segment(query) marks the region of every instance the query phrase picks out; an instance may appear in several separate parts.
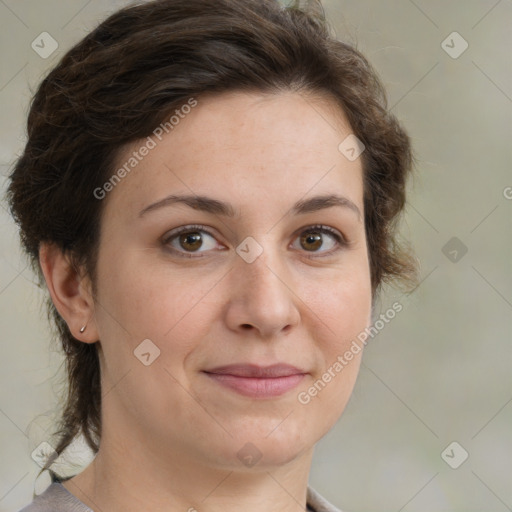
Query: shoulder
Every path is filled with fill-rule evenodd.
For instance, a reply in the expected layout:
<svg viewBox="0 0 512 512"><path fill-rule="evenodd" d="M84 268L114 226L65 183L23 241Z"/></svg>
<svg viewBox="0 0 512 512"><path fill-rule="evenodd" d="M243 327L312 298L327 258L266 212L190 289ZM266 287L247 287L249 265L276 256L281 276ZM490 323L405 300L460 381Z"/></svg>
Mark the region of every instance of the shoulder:
<svg viewBox="0 0 512 512"><path fill-rule="evenodd" d="M337 508L320 495L319 493L312 488L308 486L307 491L307 502L308 506L314 510L314 512L343 512Z"/></svg>
<svg viewBox="0 0 512 512"><path fill-rule="evenodd" d="M94 512L75 497L63 486L58 482L54 482L42 493L36 496L31 503L18 512Z"/></svg>

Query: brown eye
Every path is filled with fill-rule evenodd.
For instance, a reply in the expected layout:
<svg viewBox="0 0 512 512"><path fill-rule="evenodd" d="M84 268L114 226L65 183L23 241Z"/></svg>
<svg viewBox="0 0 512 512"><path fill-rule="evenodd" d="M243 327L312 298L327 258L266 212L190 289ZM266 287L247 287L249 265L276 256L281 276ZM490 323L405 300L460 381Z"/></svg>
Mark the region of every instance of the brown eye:
<svg viewBox="0 0 512 512"><path fill-rule="evenodd" d="M322 247L323 242L321 234L314 232L310 232L301 236L301 243L304 248L309 251L310 250L315 251Z"/></svg>
<svg viewBox="0 0 512 512"><path fill-rule="evenodd" d="M173 231L166 236L162 241L163 245L167 247L172 252L180 256L192 257L194 253L202 256L204 252L206 252L212 249L218 248L218 244L214 236L201 226L185 226Z"/></svg>
<svg viewBox="0 0 512 512"><path fill-rule="evenodd" d="M197 232L190 233L180 234L178 239L180 245L184 250L197 251L201 247L202 243L201 235Z"/></svg>
<svg viewBox="0 0 512 512"><path fill-rule="evenodd" d="M314 257L319 256L319 257L332 254L343 247L348 246L348 243L343 236L337 231L326 226L313 226L301 232L300 236L296 239L299 241L300 245L299 249L305 250L307 252L314 253Z"/></svg>

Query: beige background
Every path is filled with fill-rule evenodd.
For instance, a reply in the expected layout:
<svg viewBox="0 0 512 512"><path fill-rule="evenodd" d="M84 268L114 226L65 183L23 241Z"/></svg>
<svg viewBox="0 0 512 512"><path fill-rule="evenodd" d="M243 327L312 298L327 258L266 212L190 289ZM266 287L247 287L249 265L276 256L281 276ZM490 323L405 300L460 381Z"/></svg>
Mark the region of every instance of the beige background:
<svg viewBox="0 0 512 512"><path fill-rule="evenodd" d="M392 109L408 128L416 151L417 171L403 225L404 235L412 240L421 263L421 285L409 296L390 290L382 297L382 312L398 299L405 308L369 344L355 392L340 422L318 445L309 483L328 499L350 512L512 511L512 271L512 152L510 145L512 122L512 57L511 50L512 2L508 0L388 0L325 0L327 13L339 38L355 41L377 68L387 88ZM40 304L43 296L20 253L16 230L3 199L0 205L0 322L2 348L0 398L0 511L16 511L31 500L38 468L30 453L43 441L56 409L56 393L62 386L62 359L52 341ZM23 146L25 118L30 97L41 78L70 47L112 11L129 3L121 0L0 0L0 107L0 154L2 191L12 162ZM33 40L43 31L50 33L60 47L45 60L30 47ZM454 466L465 449L470 457L455 470L440 455L455 440L458 444L447 458ZM465 40L469 47L457 58L450 57L462 51ZM459 247L448 244L453 237L459 238ZM41 490L49 483L42 478L37 484Z"/></svg>

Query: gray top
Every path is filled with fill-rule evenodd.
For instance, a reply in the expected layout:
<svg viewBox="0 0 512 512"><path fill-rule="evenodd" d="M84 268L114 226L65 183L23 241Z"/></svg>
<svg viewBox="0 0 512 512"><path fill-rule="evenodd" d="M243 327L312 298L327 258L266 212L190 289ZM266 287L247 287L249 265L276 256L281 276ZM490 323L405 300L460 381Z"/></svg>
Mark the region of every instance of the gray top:
<svg viewBox="0 0 512 512"><path fill-rule="evenodd" d="M58 481L54 481L44 492L34 498L31 503L18 512L94 512L72 494ZM310 487L307 488L307 500L308 510L315 512L342 512L336 508Z"/></svg>

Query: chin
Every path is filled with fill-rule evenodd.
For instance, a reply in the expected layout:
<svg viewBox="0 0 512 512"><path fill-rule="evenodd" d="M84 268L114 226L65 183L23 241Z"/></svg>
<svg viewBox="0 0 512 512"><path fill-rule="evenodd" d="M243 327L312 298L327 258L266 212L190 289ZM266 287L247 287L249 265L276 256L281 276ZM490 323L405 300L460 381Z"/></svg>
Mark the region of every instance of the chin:
<svg viewBox="0 0 512 512"><path fill-rule="evenodd" d="M210 456L216 450L215 464L227 470L241 472L268 471L285 465L303 456L313 448L315 440L304 438L303 433L299 435L299 425L294 433L289 428L278 432L279 426L276 430L277 422L271 429L265 428L265 435L255 432L251 434L249 430L240 435L224 440L228 443L223 447L219 446L217 451L213 446L210 446Z"/></svg>

